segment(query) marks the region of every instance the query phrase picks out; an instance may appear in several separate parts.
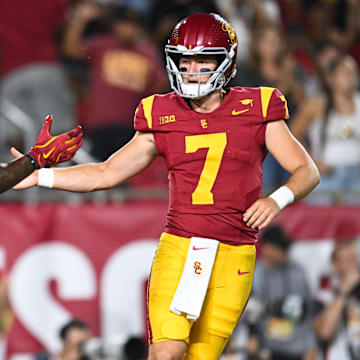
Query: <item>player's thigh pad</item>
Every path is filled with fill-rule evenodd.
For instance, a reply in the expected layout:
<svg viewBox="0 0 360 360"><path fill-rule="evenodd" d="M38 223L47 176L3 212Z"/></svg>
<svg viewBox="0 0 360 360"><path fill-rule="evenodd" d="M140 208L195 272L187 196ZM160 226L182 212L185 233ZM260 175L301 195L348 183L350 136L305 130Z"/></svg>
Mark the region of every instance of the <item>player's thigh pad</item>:
<svg viewBox="0 0 360 360"><path fill-rule="evenodd" d="M169 309L183 270L190 242L190 239L169 234L163 233L160 238L159 244L154 259L150 276L148 300L147 304L148 308L148 323L149 343L171 340L182 340L188 343L190 332L193 321L188 320L185 316L180 316L173 313Z"/></svg>
<svg viewBox="0 0 360 360"><path fill-rule="evenodd" d="M243 311L247 303L251 289L256 257L256 250L254 245L247 245L233 246L220 243L209 286L200 317L194 324L191 331L188 352L185 360L214 360L219 358Z"/></svg>

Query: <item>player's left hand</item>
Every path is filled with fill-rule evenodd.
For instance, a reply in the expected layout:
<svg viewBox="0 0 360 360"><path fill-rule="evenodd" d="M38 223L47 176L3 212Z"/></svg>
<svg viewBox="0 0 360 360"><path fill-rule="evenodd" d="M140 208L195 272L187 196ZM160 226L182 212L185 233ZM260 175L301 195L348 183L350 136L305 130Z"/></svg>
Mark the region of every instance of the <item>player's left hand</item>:
<svg viewBox="0 0 360 360"><path fill-rule="evenodd" d="M268 197L266 198L258 200L249 207L246 211L243 216L243 221L246 222L248 227L261 229L269 225L272 220L280 213L280 209L276 202L272 198Z"/></svg>
<svg viewBox="0 0 360 360"><path fill-rule="evenodd" d="M83 133L80 125L65 133L55 136L51 136L50 133L52 122L52 115L47 116L34 146L30 149L29 154L31 154L36 162L39 168L53 166L59 163L70 160L81 146Z"/></svg>

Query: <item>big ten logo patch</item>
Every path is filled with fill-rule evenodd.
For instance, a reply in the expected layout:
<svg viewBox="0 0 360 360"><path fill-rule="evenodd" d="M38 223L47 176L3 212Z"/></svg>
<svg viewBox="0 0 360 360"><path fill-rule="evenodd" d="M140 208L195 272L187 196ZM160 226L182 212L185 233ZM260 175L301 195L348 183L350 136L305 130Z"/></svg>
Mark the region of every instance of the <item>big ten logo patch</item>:
<svg viewBox="0 0 360 360"><path fill-rule="evenodd" d="M194 268L194 272L197 274L201 274L201 273L203 269L201 267L201 263L197 261L195 261L193 266Z"/></svg>
<svg viewBox="0 0 360 360"><path fill-rule="evenodd" d="M161 116L159 119L159 123L161 124L165 124L173 122L177 121L176 120L175 115L168 115L164 116Z"/></svg>
<svg viewBox="0 0 360 360"><path fill-rule="evenodd" d="M228 32L231 43L233 44L237 42L237 36L235 31L233 27L228 23L223 23L222 27L223 31Z"/></svg>
<svg viewBox="0 0 360 360"><path fill-rule="evenodd" d="M105 52L102 62L102 76L109 85L116 87L120 87L138 92L144 91L148 85L152 65L149 59L142 55L132 51L113 50L109 50Z"/></svg>

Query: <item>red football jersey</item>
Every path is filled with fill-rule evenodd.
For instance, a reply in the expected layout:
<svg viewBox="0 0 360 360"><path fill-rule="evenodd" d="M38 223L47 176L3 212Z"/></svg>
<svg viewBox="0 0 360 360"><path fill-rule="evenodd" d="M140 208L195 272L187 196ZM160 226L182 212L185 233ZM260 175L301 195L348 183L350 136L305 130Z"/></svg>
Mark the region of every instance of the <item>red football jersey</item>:
<svg viewBox="0 0 360 360"><path fill-rule="evenodd" d="M167 217L166 231L176 235L189 237L194 236L213 238L229 244L250 244L255 242L257 230L247 227L242 218L243 214L250 205L261 197L262 179L262 163L266 155L265 142L266 122L289 118L285 97L277 89L264 87L256 88L247 88L233 87L229 92L219 107L211 113L198 113L191 109L183 98L173 92L163 95L154 95L142 100L136 111L134 120L136 131L153 131L157 152L164 157L169 171L169 209Z"/></svg>

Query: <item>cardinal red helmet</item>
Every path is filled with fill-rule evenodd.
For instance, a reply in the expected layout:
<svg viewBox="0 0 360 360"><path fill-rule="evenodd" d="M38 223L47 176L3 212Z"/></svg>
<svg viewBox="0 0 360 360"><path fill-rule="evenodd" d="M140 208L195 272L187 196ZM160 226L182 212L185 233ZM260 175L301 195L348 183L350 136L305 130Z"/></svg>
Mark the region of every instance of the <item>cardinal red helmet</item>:
<svg viewBox="0 0 360 360"><path fill-rule="evenodd" d="M237 41L236 33L233 27L223 18L220 15L211 13L196 13L180 21L175 27L165 48L166 58L166 66L172 89L176 91L181 96L189 98L201 97L225 86L236 73ZM216 56L218 64L217 68L213 71L209 71L194 73L179 71L178 66L180 56L185 56L187 55L203 55ZM182 75L198 75L198 83L184 83ZM211 75L207 83L200 83L200 75L209 74Z"/></svg>

